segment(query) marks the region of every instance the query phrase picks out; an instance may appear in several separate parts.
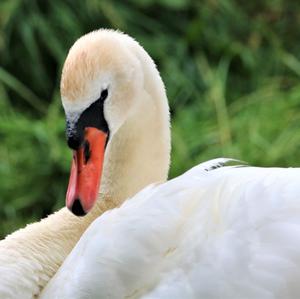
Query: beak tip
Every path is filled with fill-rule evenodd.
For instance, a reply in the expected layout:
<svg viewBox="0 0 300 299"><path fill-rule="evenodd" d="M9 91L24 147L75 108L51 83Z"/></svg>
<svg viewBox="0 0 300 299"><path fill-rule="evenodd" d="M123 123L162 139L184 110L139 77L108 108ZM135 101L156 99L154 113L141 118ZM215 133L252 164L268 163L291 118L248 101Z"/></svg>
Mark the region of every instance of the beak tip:
<svg viewBox="0 0 300 299"><path fill-rule="evenodd" d="M84 210L82 206L81 202L79 198L78 198L76 199L75 199L71 207L68 207L69 209L74 215L79 216L85 216L87 214Z"/></svg>

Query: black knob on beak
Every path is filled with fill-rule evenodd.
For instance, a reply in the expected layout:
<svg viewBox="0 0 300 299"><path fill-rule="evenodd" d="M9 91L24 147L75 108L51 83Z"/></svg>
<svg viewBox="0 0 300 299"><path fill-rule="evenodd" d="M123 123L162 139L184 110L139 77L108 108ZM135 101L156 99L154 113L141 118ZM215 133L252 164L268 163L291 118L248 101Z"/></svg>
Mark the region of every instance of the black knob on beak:
<svg viewBox="0 0 300 299"><path fill-rule="evenodd" d="M67 143L70 148L74 150L77 150L80 146L82 142L82 138L79 137L81 136L76 135L72 135L74 134L67 136Z"/></svg>

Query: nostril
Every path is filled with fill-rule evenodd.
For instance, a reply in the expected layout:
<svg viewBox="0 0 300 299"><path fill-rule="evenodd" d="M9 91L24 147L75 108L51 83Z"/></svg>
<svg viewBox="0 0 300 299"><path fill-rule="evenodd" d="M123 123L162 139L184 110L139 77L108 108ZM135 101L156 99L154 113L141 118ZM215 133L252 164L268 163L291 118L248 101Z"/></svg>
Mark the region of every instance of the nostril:
<svg viewBox="0 0 300 299"><path fill-rule="evenodd" d="M84 150L85 164L87 163L90 158L91 154L89 142L86 140L84 143Z"/></svg>
<svg viewBox="0 0 300 299"><path fill-rule="evenodd" d="M77 216L85 216L86 214L86 213L83 208L79 199L75 199L75 200L71 208L72 213L76 215Z"/></svg>
<svg viewBox="0 0 300 299"><path fill-rule="evenodd" d="M79 139L77 136L71 135L72 136L68 136L67 141L68 145L71 149L76 150L80 147L81 143L80 137Z"/></svg>

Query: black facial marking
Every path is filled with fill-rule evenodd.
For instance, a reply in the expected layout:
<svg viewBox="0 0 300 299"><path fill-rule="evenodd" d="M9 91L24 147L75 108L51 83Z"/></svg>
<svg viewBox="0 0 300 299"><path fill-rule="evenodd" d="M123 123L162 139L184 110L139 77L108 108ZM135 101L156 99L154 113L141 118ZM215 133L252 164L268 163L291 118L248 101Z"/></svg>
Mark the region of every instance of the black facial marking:
<svg viewBox="0 0 300 299"><path fill-rule="evenodd" d="M84 129L87 127L95 127L109 135L109 128L104 116L104 111L103 107L104 105L104 101L108 95L108 90L104 89L101 93L100 98L89 106L86 110L82 112L76 124L73 128L70 128L70 124L67 119L67 138L68 146L76 151L83 143L84 139Z"/></svg>
<svg viewBox="0 0 300 299"><path fill-rule="evenodd" d="M107 97L108 95L108 89L103 89L105 90L102 90L100 98L100 100L104 101Z"/></svg>

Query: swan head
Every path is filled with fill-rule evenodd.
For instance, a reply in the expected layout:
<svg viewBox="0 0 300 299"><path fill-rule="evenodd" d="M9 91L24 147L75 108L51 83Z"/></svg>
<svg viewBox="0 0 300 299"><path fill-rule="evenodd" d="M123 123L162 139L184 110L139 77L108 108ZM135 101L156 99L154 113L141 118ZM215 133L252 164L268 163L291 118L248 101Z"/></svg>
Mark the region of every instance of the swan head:
<svg viewBox="0 0 300 299"><path fill-rule="evenodd" d="M76 215L82 216L89 212L96 200L98 195L106 147L143 99L142 95L144 82L142 66L135 49L141 47L131 37L116 31L102 29L88 34L77 40L70 50L63 67L61 81L61 96L66 118L66 133L68 145L73 151L73 157L70 177L66 200L67 207Z"/></svg>
<svg viewBox="0 0 300 299"><path fill-rule="evenodd" d="M129 50L128 44L137 44L133 39L122 33L110 30L98 30L85 35L76 41L69 51L63 67L61 82L61 97L67 120L67 136L74 139L70 146L76 145L76 138L81 136L73 133L80 133L76 127L76 124L83 112L93 105L103 106L103 125L109 127L110 134L114 134L126 119L128 115L134 108L143 79L139 61L133 53Z"/></svg>

